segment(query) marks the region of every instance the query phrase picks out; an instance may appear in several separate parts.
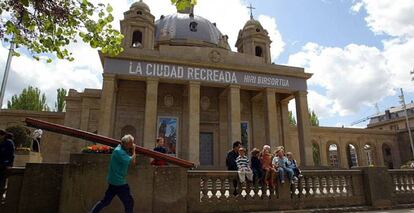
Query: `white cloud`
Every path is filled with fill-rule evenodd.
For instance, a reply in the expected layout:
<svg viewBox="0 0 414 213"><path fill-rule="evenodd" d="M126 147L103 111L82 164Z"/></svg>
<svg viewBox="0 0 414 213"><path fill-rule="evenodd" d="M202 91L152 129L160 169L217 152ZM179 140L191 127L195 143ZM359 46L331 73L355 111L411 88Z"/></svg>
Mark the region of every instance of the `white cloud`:
<svg viewBox="0 0 414 213"><path fill-rule="evenodd" d="M361 45L350 44L344 48L328 47L324 47L313 43L309 43L303 47L301 52L294 54L289 57L289 64L297 66L305 67L306 71L314 74L308 83L311 85L319 85L326 89L326 97L316 93L311 93L316 102L324 100L322 106L314 105L318 109L328 110L328 112L321 112L325 115L331 115L338 113L343 116L357 112L363 105L370 105L380 100L385 96L393 94L393 85L390 77L392 74L386 65L386 59L380 50L374 47L369 47ZM329 111L329 106L333 106ZM313 99L308 102L314 102Z"/></svg>
<svg viewBox="0 0 414 213"><path fill-rule="evenodd" d="M366 10L367 14L366 21L368 26L373 32L382 34L383 33L393 36L414 36L414 1L408 0L359 0L354 2L354 4L352 7L354 11L358 11L362 7Z"/></svg>
<svg viewBox="0 0 414 213"><path fill-rule="evenodd" d="M356 13L358 13L364 5L363 4L362 2L356 2L354 3L356 4L352 5L351 10L351 12Z"/></svg>
<svg viewBox="0 0 414 213"><path fill-rule="evenodd" d="M272 61L276 60L283 51L284 49L285 44L279 31L278 31L276 22L275 18L270 17L265 15L260 15L258 20L259 20L263 27L268 31L270 38L272 41L271 47L271 51Z"/></svg>
<svg viewBox="0 0 414 213"><path fill-rule="evenodd" d="M53 109L56 98L56 89L61 88L67 89L72 88L82 92L84 88L101 88L101 77L102 69L100 64L98 55L96 50L86 47L86 45L78 44L71 46L71 48L76 59L74 62L70 62L61 60L56 60L49 64L36 61L29 56L24 55L24 54L19 57L13 57L11 67L11 71L9 75L3 106L7 106L7 100L10 100L12 95L21 93L22 89L31 86L38 87L42 92L46 94L49 106ZM6 48L2 47L0 50L0 58L6 59L8 52ZM5 62L2 60L0 67L2 70L1 74L3 74L4 66Z"/></svg>
<svg viewBox="0 0 414 213"><path fill-rule="evenodd" d="M41 61L37 61L23 54L21 57L14 57L12 63L12 67L7 86L4 104L14 94L20 93L22 89L30 85L37 87L47 94L48 104L53 108L56 94L56 89L62 87L67 89L74 88L81 92L85 88L101 88L102 76L102 67L96 50L83 43L71 44L69 48L73 53L75 58L74 62L56 60L49 64ZM246 3L241 0L199 0L195 10L196 14L208 19L212 22L216 22L218 27L223 33L229 35L229 44L233 49L237 38L238 32L250 18ZM274 39L272 51L273 58L276 58L283 50L284 43L280 34L277 29L276 19L265 16L259 16L264 26L269 32L271 39ZM95 4L99 3L110 4L113 8L114 21L113 26L119 30L119 22L123 17L123 13L128 10L131 4L136 1L120 0L115 2L110 0L90 0ZM168 15L176 12L175 6L171 5L171 0L145 0L156 20L162 15ZM0 61L1 75L7 56L7 48L0 45L0 58L5 59Z"/></svg>

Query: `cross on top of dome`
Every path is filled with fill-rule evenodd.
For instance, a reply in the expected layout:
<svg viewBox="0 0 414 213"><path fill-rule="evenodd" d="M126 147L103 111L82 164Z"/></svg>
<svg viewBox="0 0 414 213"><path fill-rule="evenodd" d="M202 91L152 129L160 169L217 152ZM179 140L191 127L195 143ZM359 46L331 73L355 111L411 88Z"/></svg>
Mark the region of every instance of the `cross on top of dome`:
<svg viewBox="0 0 414 213"><path fill-rule="evenodd" d="M251 3L250 4L247 8L250 9L250 19L253 19L253 9L257 9L253 7Z"/></svg>

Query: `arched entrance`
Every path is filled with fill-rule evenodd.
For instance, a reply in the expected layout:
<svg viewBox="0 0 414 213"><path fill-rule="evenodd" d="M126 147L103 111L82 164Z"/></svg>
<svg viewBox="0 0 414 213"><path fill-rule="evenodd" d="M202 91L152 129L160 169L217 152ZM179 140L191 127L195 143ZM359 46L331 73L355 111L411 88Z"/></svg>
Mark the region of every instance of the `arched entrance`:
<svg viewBox="0 0 414 213"><path fill-rule="evenodd" d="M347 147L347 157L349 169L350 168L359 166L358 161L357 151L356 147L352 144L348 144Z"/></svg>
<svg viewBox="0 0 414 213"><path fill-rule="evenodd" d="M365 156L366 154L367 164L369 166L373 166L375 164L374 157L374 148L369 144L365 144L363 148L364 150Z"/></svg>
<svg viewBox="0 0 414 213"><path fill-rule="evenodd" d="M312 141L312 149L313 161L315 166L320 166L321 164L320 151L319 146L316 142Z"/></svg>
<svg viewBox="0 0 414 213"><path fill-rule="evenodd" d="M339 157L338 152L339 154L338 145L336 144L330 144L328 147L328 154L329 162L330 166L337 168L339 167Z"/></svg>
<svg viewBox="0 0 414 213"><path fill-rule="evenodd" d="M389 145L388 145L384 143L382 146L382 150L384 162L384 165L390 169L393 169L394 168L393 164L392 151Z"/></svg>

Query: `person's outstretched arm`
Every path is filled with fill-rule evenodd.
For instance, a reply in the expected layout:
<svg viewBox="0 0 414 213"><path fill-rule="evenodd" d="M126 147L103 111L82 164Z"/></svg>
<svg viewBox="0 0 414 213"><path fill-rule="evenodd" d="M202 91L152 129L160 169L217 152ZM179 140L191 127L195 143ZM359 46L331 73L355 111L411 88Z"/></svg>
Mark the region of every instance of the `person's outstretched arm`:
<svg viewBox="0 0 414 213"><path fill-rule="evenodd" d="M136 163L136 146L137 145L133 144L133 147L131 159L131 162L134 166Z"/></svg>

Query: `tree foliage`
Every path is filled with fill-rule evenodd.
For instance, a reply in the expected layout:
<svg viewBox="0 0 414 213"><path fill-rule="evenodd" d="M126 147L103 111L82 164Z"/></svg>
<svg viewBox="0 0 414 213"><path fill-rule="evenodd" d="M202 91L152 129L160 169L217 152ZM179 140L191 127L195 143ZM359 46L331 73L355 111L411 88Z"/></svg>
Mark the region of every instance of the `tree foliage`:
<svg viewBox="0 0 414 213"><path fill-rule="evenodd" d="M312 112L309 108L309 117L311 125L312 126L319 126L319 121L318 117L314 111L312 109Z"/></svg>
<svg viewBox="0 0 414 213"><path fill-rule="evenodd" d="M177 10L182 11L186 9L186 8L190 8L197 4L197 0L171 0L171 3L176 6Z"/></svg>
<svg viewBox="0 0 414 213"><path fill-rule="evenodd" d="M63 88L59 88L58 90L57 88L57 101L55 103L55 108L57 112L63 112L65 108L65 98L67 94L67 90Z"/></svg>
<svg viewBox="0 0 414 213"><path fill-rule="evenodd" d="M99 4L95 6L87 0L2 0L0 3L0 40L9 41L12 36L16 47L23 46L27 48L35 59L39 60L39 56L43 53L50 53L55 55L60 59L74 60L71 53L66 47L71 43L76 43L79 38L92 47L97 48L104 53L111 55L116 55L123 51L121 44L123 36L119 31L114 29L111 23L114 19L111 13L113 9L110 5ZM20 55L16 51L15 55ZM50 58L46 61L51 62Z"/></svg>
<svg viewBox="0 0 414 213"><path fill-rule="evenodd" d="M318 117L314 111L309 109L308 112L309 110L309 118L311 126L319 126L319 121ZM292 112L293 111L289 111L288 118L289 118L289 122L291 125L295 125L297 124L296 119Z"/></svg>
<svg viewBox="0 0 414 213"><path fill-rule="evenodd" d="M293 111L289 111L288 114L289 122L290 124L295 126L297 123L296 124L296 119L292 112Z"/></svg>
<svg viewBox="0 0 414 213"><path fill-rule="evenodd" d="M27 87L29 88L22 89L24 90L18 95L13 95L11 100L9 100L7 105L9 110L10 109L28 110L37 111L49 111L49 107L46 103L46 97L44 93L42 95L40 90L31 86Z"/></svg>
<svg viewBox="0 0 414 213"><path fill-rule="evenodd" d="M21 126L13 126L6 128L6 131L12 133L14 137L14 141L15 147L31 147L31 143L32 141L30 137L30 131L28 128Z"/></svg>

